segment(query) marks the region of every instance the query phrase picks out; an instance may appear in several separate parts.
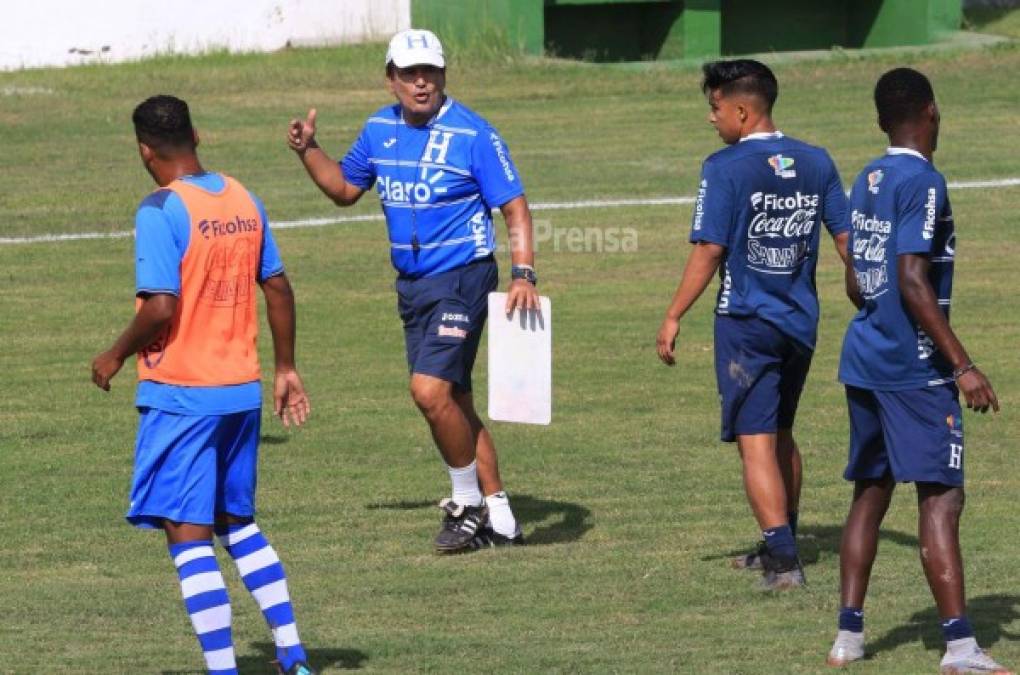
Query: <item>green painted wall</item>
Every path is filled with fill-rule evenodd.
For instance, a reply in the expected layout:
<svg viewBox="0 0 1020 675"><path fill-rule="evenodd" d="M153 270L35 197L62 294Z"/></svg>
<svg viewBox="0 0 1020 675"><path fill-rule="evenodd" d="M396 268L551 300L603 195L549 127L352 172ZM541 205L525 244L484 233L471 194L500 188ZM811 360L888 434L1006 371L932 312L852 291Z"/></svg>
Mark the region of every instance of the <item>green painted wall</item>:
<svg viewBox="0 0 1020 675"><path fill-rule="evenodd" d="M543 54L599 61L625 61L713 57L758 52L827 49L837 46L853 48L928 44L959 28L962 18L962 0L731 0L412 0L412 24L436 31L452 53L464 48L490 50L511 49L537 55Z"/></svg>
<svg viewBox="0 0 1020 675"><path fill-rule="evenodd" d="M439 36L446 50L452 55L459 49L492 49L509 48L540 56L544 49L544 0L412 0L411 22L414 27L432 30Z"/></svg>
<svg viewBox="0 0 1020 675"><path fill-rule="evenodd" d="M767 10L763 8L763 3L750 0L722 0L722 54L819 49L828 49L835 45L846 45L846 3L842 0L819 2L815 0L770 0Z"/></svg>
<svg viewBox="0 0 1020 675"><path fill-rule="evenodd" d="M722 49L722 18L721 14L722 0L688 0L684 3L683 24L683 51L685 56L691 58L712 58L718 56Z"/></svg>
<svg viewBox="0 0 1020 675"><path fill-rule="evenodd" d="M680 0L668 1L585 4L557 0L545 7L545 45L548 53L555 56L604 62L609 61L634 61L684 57L681 16L684 8Z"/></svg>

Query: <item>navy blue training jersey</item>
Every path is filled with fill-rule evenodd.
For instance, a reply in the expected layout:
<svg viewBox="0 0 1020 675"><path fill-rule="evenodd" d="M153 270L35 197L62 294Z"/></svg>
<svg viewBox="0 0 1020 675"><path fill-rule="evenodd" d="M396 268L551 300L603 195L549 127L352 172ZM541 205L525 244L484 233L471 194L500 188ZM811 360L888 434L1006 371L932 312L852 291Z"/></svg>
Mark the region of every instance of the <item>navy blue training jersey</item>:
<svg viewBox="0 0 1020 675"><path fill-rule="evenodd" d="M852 223L851 246L856 277L865 305L849 324L844 341L839 372L840 382L861 388L891 391L922 388L952 382L952 367L907 311L900 295L897 262L898 255L913 254L927 256L930 262L929 281L937 296L940 307L948 318L952 288L955 248L954 222L944 177L919 153L905 148L889 148L886 155L870 163L857 177L851 192Z"/></svg>
<svg viewBox="0 0 1020 675"><path fill-rule="evenodd" d="M366 191L376 186L388 227L392 263L401 276L415 278L432 276L489 256L496 248L490 209L499 207L524 193L523 185L505 143L488 122L465 106L448 97L434 118L422 127L409 126L403 121L399 104L382 108L367 120L361 133L340 164L346 180Z"/></svg>
<svg viewBox="0 0 1020 675"><path fill-rule="evenodd" d="M847 201L838 173L827 151L777 133L753 134L705 159L691 230L690 242L710 242L726 247L724 262L720 270L721 281L715 312L720 315L755 316L771 323L788 336L812 350L815 345L819 312L815 281L821 222L833 236L849 229Z"/></svg>

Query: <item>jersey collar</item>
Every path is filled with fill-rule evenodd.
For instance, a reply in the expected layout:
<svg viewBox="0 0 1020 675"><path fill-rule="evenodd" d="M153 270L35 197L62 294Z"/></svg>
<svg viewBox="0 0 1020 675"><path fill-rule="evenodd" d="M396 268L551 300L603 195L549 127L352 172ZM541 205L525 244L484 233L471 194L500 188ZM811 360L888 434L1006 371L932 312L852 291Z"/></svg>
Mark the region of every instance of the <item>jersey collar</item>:
<svg viewBox="0 0 1020 675"><path fill-rule="evenodd" d="M895 146L891 146L886 148L886 153L889 155L911 155L923 160L923 161L928 162L927 158L925 158L923 154L913 149Z"/></svg>
<svg viewBox="0 0 1020 675"><path fill-rule="evenodd" d="M773 132L761 132L753 133L741 138L739 142L743 142L751 140L776 140L784 137L784 135L781 131L777 130Z"/></svg>

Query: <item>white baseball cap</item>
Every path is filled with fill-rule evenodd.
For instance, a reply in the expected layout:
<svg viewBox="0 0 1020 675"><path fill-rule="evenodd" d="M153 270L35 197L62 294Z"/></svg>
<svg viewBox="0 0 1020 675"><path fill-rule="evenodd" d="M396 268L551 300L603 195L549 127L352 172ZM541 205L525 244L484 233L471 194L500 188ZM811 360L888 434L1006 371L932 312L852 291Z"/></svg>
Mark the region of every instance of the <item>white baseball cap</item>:
<svg viewBox="0 0 1020 675"><path fill-rule="evenodd" d="M404 68L416 65L430 65L440 68L445 68L445 62L442 45L436 35L430 31L417 29L408 29L395 34L390 42L386 56L386 64L392 63L399 68Z"/></svg>

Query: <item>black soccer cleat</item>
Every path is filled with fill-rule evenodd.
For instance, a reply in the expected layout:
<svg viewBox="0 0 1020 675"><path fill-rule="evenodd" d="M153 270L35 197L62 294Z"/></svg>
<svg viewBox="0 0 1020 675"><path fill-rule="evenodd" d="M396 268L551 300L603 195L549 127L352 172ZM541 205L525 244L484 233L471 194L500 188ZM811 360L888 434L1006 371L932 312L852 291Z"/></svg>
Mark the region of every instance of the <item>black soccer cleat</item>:
<svg viewBox="0 0 1020 675"><path fill-rule="evenodd" d="M495 532L490 525L486 524L477 533L472 539L468 547L474 550L503 547L524 546L526 543L522 532L518 529L514 536L510 537Z"/></svg>
<svg viewBox="0 0 1020 675"><path fill-rule="evenodd" d="M774 556L766 550L760 557L763 571L761 586L762 590L775 591L787 590L806 586L806 581L801 563L798 557L786 558L779 558Z"/></svg>
<svg viewBox="0 0 1020 675"><path fill-rule="evenodd" d="M451 553L472 550L470 546L472 540L487 520L488 516L487 508L484 504L479 506L471 506L459 505L449 498L443 498L438 507L445 512L441 529L435 540L435 548L438 553Z"/></svg>

